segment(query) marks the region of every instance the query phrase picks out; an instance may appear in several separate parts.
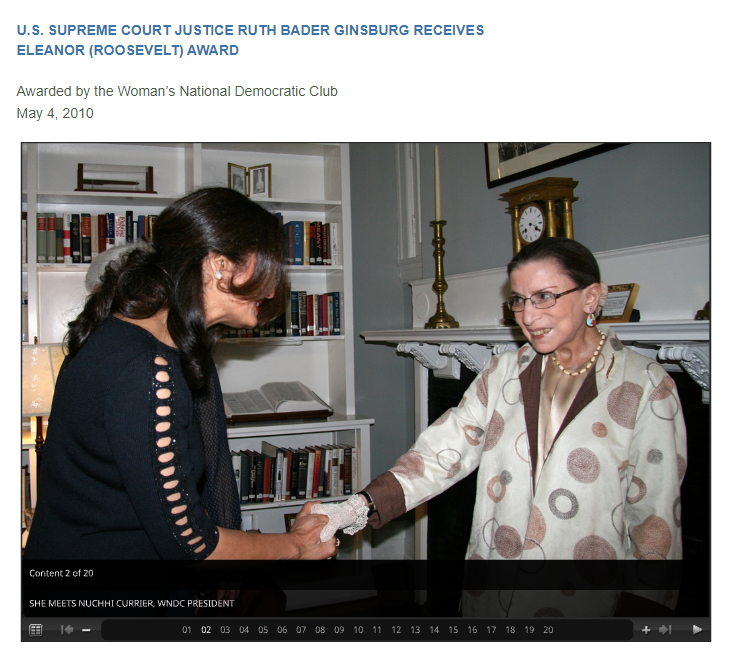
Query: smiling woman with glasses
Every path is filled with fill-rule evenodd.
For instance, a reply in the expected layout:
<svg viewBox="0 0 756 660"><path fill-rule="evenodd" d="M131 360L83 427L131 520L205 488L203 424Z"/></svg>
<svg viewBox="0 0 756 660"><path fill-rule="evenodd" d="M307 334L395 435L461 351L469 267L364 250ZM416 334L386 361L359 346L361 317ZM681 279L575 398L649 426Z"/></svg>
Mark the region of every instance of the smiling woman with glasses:
<svg viewBox="0 0 756 660"><path fill-rule="evenodd" d="M528 341L520 350L492 356L459 403L436 420L390 470L374 479L359 496L366 511L354 507L355 516L334 516L343 528L368 513L367 523L377 528L442 492L477 469L477 493L466 559L482 560L621 560L678 559L682 558L680 488L686 465L686 431L674 382L659 364L623 346L609 327L599 329L596 322L607 293L595 258L584 245L567 238L545 238L523 248L508 265L512 293L507 302ZM554 616L663 615L675 607L676 594L666 589L644 591L640 594L608 589L585 591L559 586L553 591L519 591L492 585L490 591L462 591L463 615L515 617Z"/></svg>

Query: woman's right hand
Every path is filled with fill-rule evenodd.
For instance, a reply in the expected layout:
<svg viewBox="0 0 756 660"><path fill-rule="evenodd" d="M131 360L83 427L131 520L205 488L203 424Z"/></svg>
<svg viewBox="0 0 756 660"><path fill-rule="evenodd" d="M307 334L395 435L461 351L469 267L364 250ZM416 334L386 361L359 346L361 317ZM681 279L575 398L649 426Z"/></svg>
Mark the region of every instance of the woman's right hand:
<svg viewBox="0 0 756 660"><path fill-rule="evenodd" d="M321 531L329 519L326 515L311 513L311 508L319 502L307 502L297 516L289 534L299 554L298 559L329 559L338 553L335 537L325 542L320 542L320 535Z"/></svg>

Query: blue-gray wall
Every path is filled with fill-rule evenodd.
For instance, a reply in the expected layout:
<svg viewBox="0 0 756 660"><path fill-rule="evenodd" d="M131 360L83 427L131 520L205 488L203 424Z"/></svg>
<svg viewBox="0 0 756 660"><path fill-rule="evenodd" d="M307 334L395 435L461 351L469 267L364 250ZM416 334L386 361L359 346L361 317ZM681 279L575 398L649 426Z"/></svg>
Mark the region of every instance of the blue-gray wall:
<svg viewBox="0 0 756 660"><path fill-rule="evenodd" d="M399 357L394 347L367 343L358 335L362 331L408 327L411 311L409 287L400 281L397 266L399 229L398 225L396 168L394 144L353 144L350 149L353 240L353 271L354 303L356 413L361 416L375 418L375 424L371 430L371 470L374 476L389 469L394 462L414 441L414 376L412 359Z"/></svg>
<svg viewBox="0 0 756 660"><path fill-rule="evenodd" d="M575 190L574 218L575 238L595 252L708 234L710 229L710 145L706 143L635 143L492 189L487 189L484 150L482 143L441 143L439 147L442 216L448 223L444 229L446 241L445 272L449 275L505 266L512 257L511 218L505 211L507 204L499 200L499 195L513 187L548 176L569 177L579 182ZM434 179L434 144L422 144L421 149L421 197L423 218L429 221L435 216ZM423 224L423 277L433 277L432 231L427 221Z"/></svg>
<svg viewBox="0 0 756 660"><path fill-rule="evenodd" d="M635 143L493 189L487 189L483 143L439 143L442 216L448 223L443 231L446 239L445 274L450 275L505 266L512 257L511 220L498 196L512 187L548 176L570 177L578 181L574 211L575 238L594 252L710 234L710 147L709 143L651 144ZM411 326L409 287L400 283L397 266L398 236L396 172L394 144L351 144L351 169L354 267L355 331L406 328ZM414 394L411 360L398 357L393 347L368 345L358 336L355 342L357 414L376 418L372 439L373 475L385 470L413 442ZM434 277L430 222L435 217L433 144L423 144L420 149L421 179L423 277Z"/></svg>

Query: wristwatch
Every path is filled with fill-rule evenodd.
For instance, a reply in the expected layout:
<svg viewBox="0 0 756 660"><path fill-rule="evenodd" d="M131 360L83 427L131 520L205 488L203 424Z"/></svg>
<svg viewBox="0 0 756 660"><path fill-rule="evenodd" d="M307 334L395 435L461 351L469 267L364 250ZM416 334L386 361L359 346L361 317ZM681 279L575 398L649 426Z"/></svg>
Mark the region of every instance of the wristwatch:
<svg viewBox="0 0 756 660"><path fill-rule="evenodd" d="M376 512L376 507L370 495L365 491L359 491L356 495L362 495L366 499L368 508L368 515L371 515Z"/></svg>

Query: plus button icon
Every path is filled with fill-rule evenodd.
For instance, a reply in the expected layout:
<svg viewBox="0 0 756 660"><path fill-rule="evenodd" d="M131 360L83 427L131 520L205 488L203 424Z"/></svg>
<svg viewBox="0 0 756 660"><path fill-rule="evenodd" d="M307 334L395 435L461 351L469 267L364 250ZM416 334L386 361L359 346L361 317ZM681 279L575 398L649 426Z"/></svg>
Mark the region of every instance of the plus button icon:
<svg viewBox="0 0 756 660"><path fill-rule="evenodd" d="M644 634L647 635L651 630L647 625L642 629L641 629Z"/></svg>

